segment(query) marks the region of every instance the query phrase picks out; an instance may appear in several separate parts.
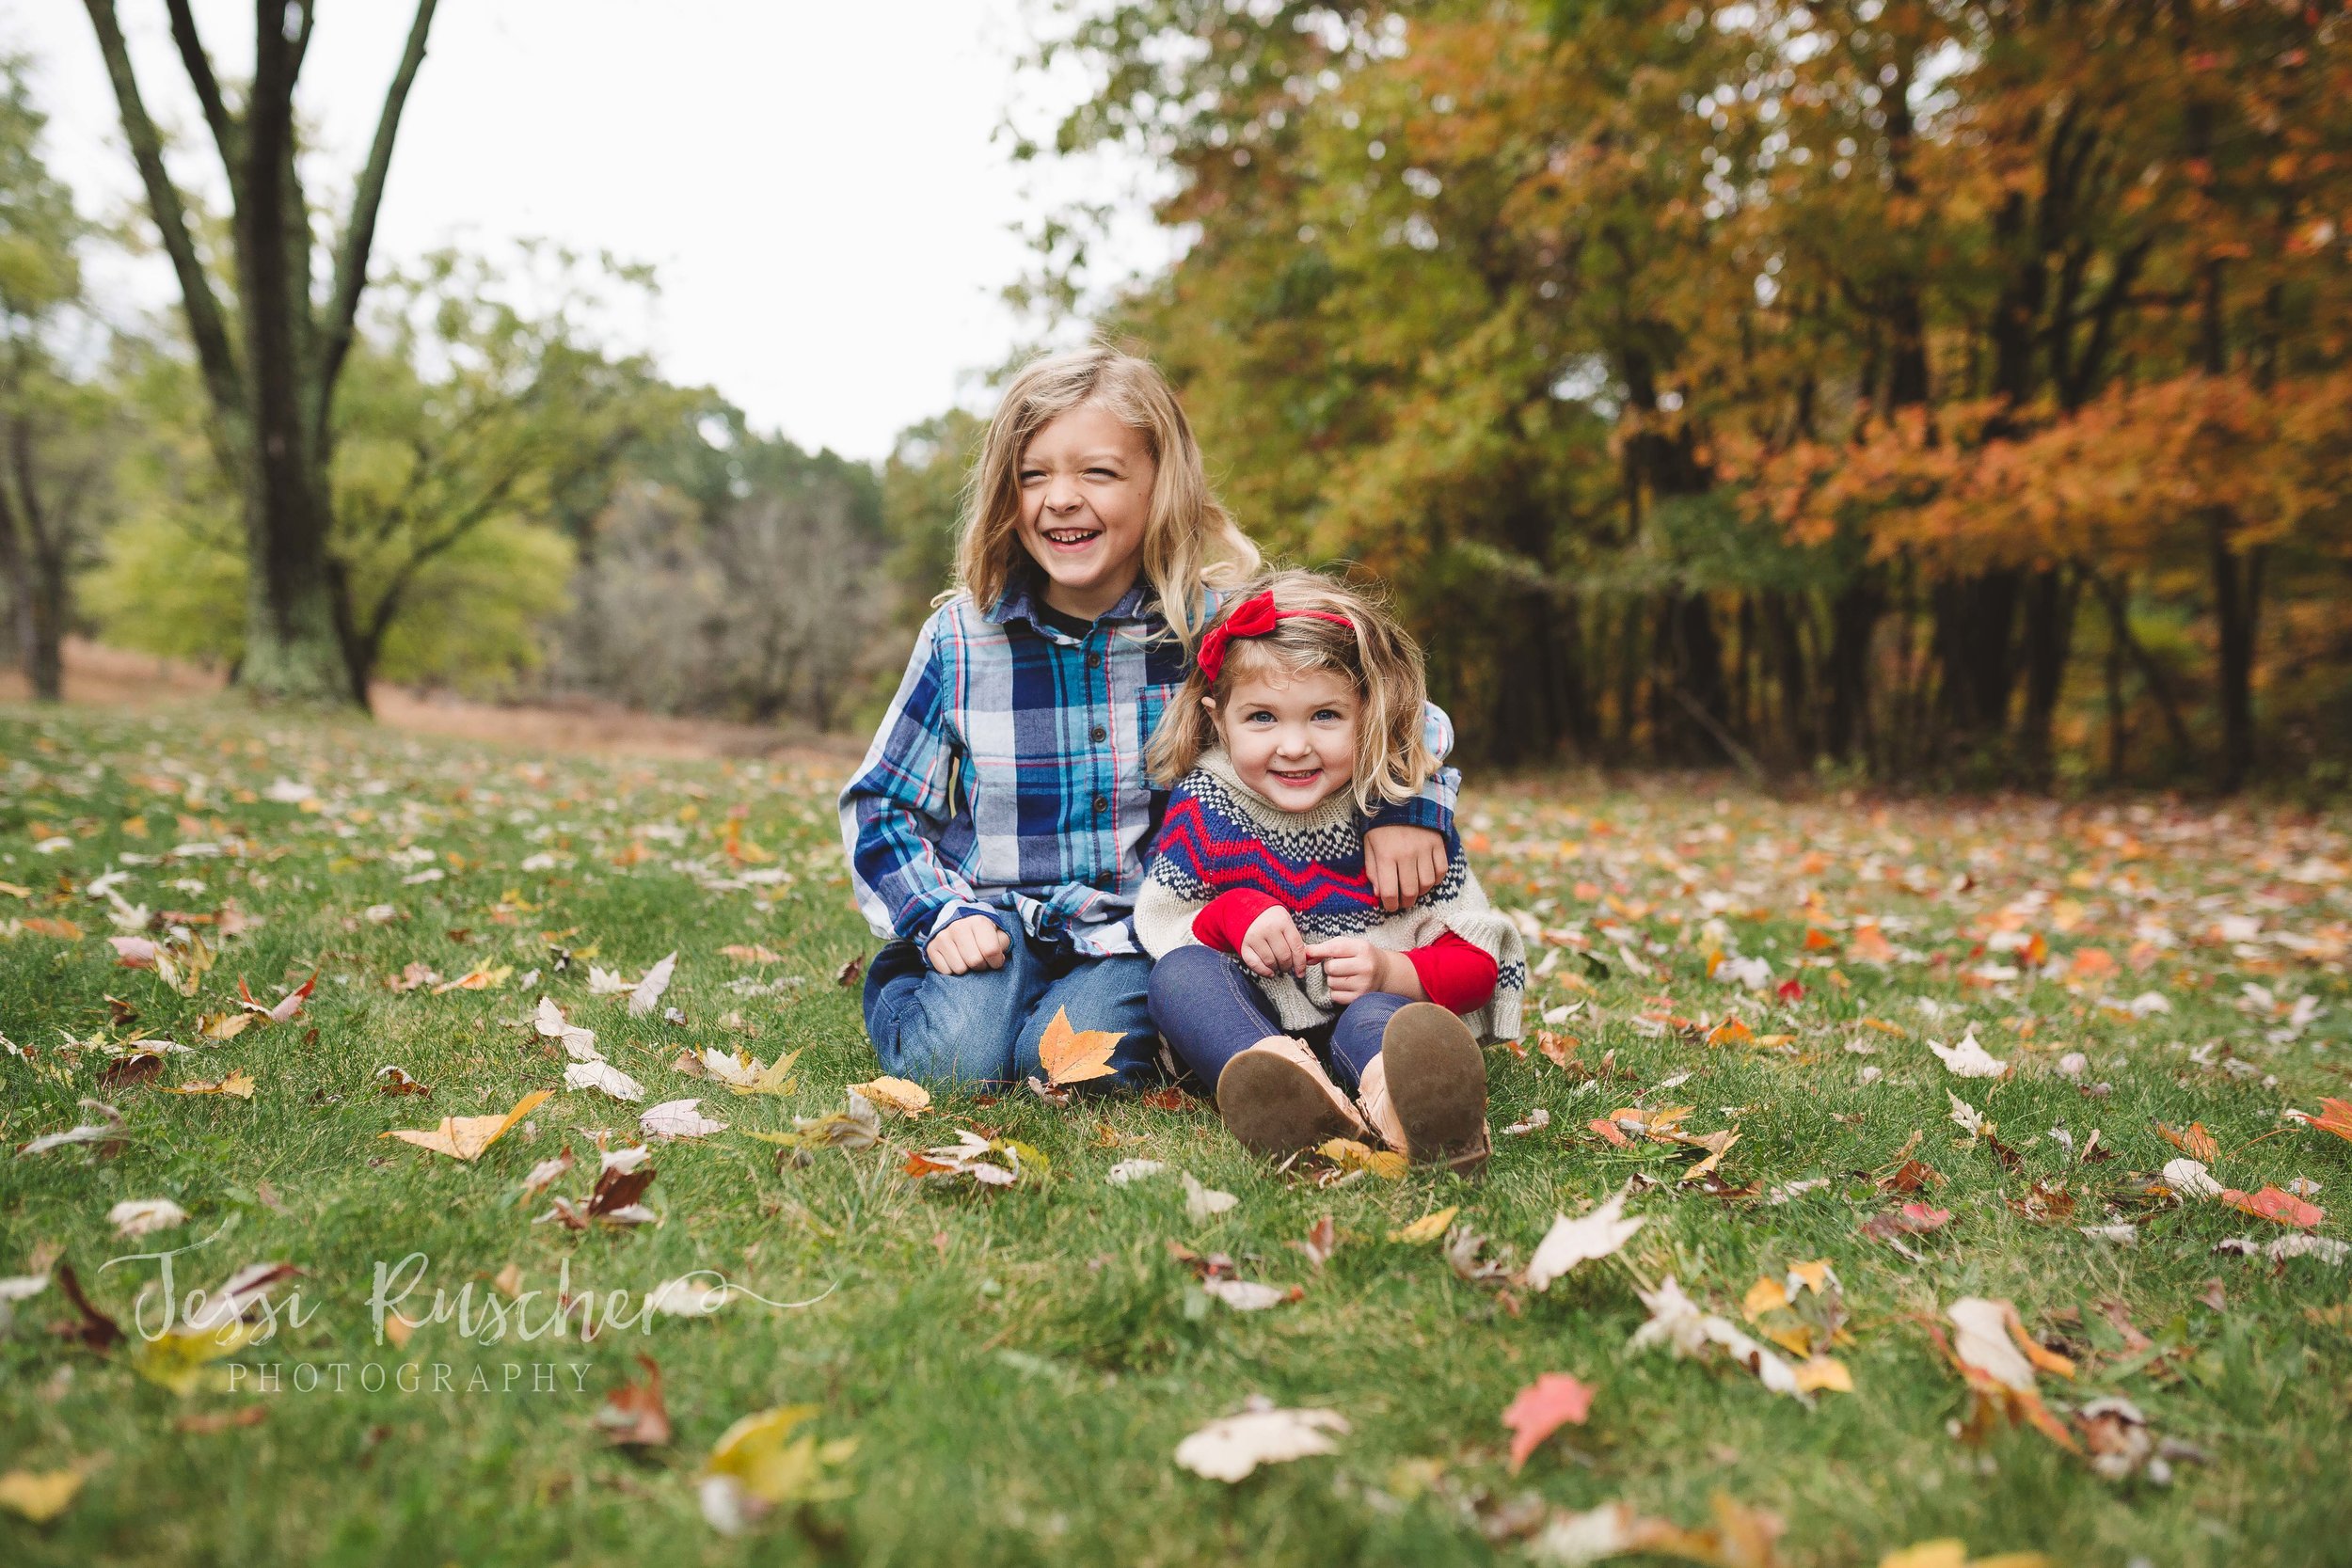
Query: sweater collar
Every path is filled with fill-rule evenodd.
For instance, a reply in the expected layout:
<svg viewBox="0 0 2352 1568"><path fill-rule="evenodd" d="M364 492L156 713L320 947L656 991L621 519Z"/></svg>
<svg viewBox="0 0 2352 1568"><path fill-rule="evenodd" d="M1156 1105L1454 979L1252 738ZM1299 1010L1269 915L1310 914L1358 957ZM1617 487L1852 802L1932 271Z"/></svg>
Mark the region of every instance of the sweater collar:
<svg viewBox="0 0 2352 1568"><path fill-rule="evenodd" d="M1200 754L1197 767L1218 781L1252 816L1273 827L1298 832L1354 823L1359 816L1353 791L1343 787L1306 812L1294 812L1277 804L1244 782L1234 768L1228 752L1220 746L1211 746Z"/></svg>

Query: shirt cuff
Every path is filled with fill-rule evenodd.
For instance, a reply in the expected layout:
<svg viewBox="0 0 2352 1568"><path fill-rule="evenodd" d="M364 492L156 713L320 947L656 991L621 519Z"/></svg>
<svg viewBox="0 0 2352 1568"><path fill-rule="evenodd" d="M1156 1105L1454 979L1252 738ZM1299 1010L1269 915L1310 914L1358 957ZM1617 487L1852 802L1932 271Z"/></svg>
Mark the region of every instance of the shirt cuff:
<svg viewBox="0 0 2352 1568"><path fill-rule="evenodd" d="M1237 887L1220 895L1197 913L1192 922L1193 936L1202 944L1230 955L1237 955L1248 930L1265 911L1281 907L1279 901L1259 890Z"/></svg>
<svg viewBox="0 0 2352 1568"><path fill-rule="evenodd" d="M1448 931L1428 945L1410 950L1406 955L1430 1001L1457 1014L1475 1011L1492 1000L1499 976L1499 967L1493 957L1454 932Z"/></svg>

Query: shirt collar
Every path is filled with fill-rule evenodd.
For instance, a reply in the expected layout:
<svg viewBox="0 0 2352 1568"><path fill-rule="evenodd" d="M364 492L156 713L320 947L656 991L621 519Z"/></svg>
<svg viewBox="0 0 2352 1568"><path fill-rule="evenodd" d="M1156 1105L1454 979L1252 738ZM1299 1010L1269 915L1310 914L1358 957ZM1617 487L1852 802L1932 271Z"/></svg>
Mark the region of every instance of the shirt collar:
<svg viewBox="0 0 2352 1568"><path fill-rule="evenodd" d="M1034 569L1025 563L1009 574L1006 588L994 604L983 610L983 618L999 626L1017 619L1026 621L1034 629L1046 629L1039 611L1043 597ZM1099 619L1106 621L1132 621L1144 619L1157 610L1147 578L1139 575L1136 584Z"/></svg>

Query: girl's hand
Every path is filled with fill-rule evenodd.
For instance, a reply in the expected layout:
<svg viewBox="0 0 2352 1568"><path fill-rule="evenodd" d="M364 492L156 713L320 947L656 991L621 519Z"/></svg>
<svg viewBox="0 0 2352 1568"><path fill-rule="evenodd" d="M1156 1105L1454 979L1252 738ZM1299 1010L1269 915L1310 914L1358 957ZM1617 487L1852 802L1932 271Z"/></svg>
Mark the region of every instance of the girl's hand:
<svg viewBox="0 0 2352 1568"><path fill-rule="evenodd" d="M1369 993L1385 991L1422 1000L1408 959L1377 947L1363 938L1339 938L1311 945L1305 950L1308 958L1323 966L1333 1002L1343 1006Z"/></svg>
<svg viewBox="0 0 2352 1568"><path fill-rule="evenodd" d="M985 914L971 914L956 920L931 939L925 950L930 966L936 972L952 976L981 969L1002 969L1009 952L1009 939L996 920Z"/></svg>
<svg viewBox="0 0 2352 1568"><path fill-rule="evenodd" d="M1238 955L1252 973L1267 978L1280 972L1302 976L1309 959L1307 947L1289 911L1278 907L1263 911L1247 930Z"/></svg>
<svg viewBox="0 0 2352 1568"><path fill-rule="evenodd" d="M1431 829L1394 824L1369 829L1364 835L1366 871L1384 911L1393 912L1409 907L1444 878L1449 857L1444 835Z"/></svg>

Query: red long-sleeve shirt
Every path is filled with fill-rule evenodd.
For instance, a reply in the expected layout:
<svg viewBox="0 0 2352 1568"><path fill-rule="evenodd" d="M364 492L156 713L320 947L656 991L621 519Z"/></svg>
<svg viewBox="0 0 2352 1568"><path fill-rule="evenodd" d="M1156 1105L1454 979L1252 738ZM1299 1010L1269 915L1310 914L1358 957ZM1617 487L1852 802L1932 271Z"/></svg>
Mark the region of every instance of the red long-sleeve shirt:
<svg viewBox="0 0 2352 1568"><path fill-rule="evenodd" d="M1431 943L1405 951L1429 1001L1458 1014L1472 1013L1492 999L1500 972L1493 957L1450 930ZM1279 901L1257 889L1234 888L1221 894L1199 911L1192 922L1193 936L1206 946L1237 956L1248 928L1266 911L1282 907Z"/></svg>

